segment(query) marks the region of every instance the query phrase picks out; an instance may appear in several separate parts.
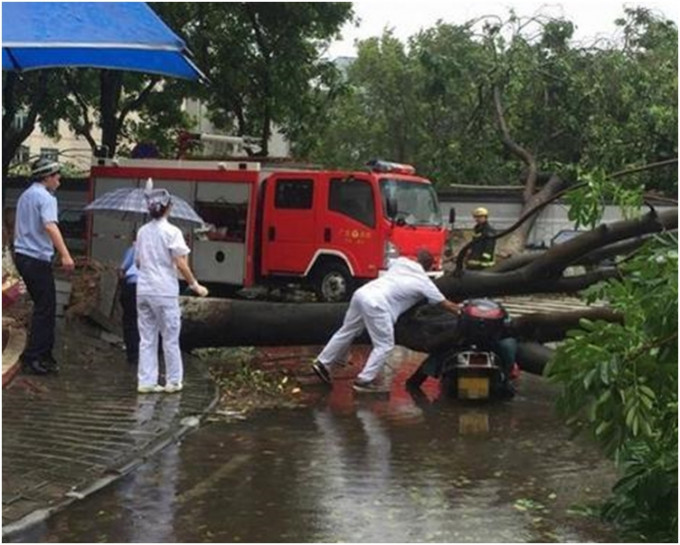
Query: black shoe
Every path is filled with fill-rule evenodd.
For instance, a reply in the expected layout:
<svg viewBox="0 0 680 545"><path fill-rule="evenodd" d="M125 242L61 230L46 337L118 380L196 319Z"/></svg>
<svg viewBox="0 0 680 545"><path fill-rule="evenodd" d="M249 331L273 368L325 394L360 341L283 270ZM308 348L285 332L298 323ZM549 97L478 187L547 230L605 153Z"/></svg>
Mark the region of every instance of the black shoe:
<svg viewBox="0 0 680 545"><path fill-rule="evenodd" d="M47 368L49 372L58 373L60 369L59 364L52 354L48 354L42 358L41 357L41 362L43 366Z"/></svg>
<svg viewBox="0 0 680 545"><path fill-rule="evenodd" d="M389 393L389 390L386 389L378 384L377 380L367 381L362 381L357 379L353 383L353 390L360 393Z"/></svg>
<svg viewBox="0 0 680 545"><path fill-rule="evenodd" d="M419 371L414 372L407 380L405 384L407 389L420 389L421 385L428 379L428 375Z"/></svg>
<svg viewBox="0 0 680 545"><path fill-rule="evenodd" d="M501 385L499 393L499 397L503 399L511 399L515 397L516 393L516 387L509 380Z"/></svg>
<svg viewBox="0 0 680 545"><path fill-rule="evenodd" d="M312 365L312 369L319 379L328 385L332 385L332 379L330 374L326 366L321 363L317 361Z"/></svg>
<svg viewBox="0 0 680 545"><path fill-rule="evenodd" d="M22 371L28 374L45 375L53 371L42 361L38 360L34 360L30 361L22 361Z"/></svg>

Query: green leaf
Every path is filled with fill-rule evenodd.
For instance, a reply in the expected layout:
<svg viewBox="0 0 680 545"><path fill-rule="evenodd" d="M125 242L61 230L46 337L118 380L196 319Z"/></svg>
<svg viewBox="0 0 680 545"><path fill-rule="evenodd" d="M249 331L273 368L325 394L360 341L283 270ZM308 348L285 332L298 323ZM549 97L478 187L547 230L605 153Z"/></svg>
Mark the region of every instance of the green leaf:
<svg viewBox="0 0 680 545"><path fill-rule="evenodd" d="M611 428L612 424L610 421L602 421L597 427L595 431L595 434L599 436L603 434Z"/></svg>
<svg viewBox="0 0 680 545"><path fill-rule="evenodd" d="M645 397L651 399L651 400L656 399L656 395L652 389L645 385L640 385L639 388L640 393Z"/></svg>

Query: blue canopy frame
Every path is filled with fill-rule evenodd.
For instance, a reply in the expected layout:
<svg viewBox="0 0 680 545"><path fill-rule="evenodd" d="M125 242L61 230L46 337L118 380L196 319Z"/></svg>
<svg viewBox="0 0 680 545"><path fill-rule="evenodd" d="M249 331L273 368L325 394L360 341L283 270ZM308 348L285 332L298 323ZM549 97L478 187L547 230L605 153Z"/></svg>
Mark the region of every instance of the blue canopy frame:
<svg viewBox="0 0 680 545"><path fill-rule="evenodd" d="M207 79L190 58L190 53L185 44L154 12L145 2L2 2L2 69L24 71L39 69L65 67L87 67L138 71L195 80Z"/></svg>

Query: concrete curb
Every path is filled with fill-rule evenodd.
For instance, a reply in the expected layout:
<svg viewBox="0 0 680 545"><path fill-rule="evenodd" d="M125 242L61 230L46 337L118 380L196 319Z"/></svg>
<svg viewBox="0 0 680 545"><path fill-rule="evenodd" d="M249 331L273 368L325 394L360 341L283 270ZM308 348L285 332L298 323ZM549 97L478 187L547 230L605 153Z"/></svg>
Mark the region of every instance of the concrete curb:
<svg viewBox="0 0 680 545"><path fill-rule="evenodd" d="M64 499L48 508L37 509L18 520L3 526L2 531L3 541L28 530L35 525L45 521L57 512L61 511L73 503L83 499L100 490L130 473L171 444L180 440L192 430L196 429L205 418L214 408L219 400L219 388L214 383L212 400L209 404L198 416L186 416L179 420L178 428L170 428L131 458L121 465L108 468L105 475L88 484L79 490L73 490L64 495Z"/></svg>
<svg viewBox="0 0 680 545"><path fill-rule="evenodd" d="M16 326L14 320L3 318L3 329L6 329L8 337L8 342L2 353L2 387L5 388L19 371L21 367L20 357L25 347L27 338L27 333L23 327Z"/></svg>

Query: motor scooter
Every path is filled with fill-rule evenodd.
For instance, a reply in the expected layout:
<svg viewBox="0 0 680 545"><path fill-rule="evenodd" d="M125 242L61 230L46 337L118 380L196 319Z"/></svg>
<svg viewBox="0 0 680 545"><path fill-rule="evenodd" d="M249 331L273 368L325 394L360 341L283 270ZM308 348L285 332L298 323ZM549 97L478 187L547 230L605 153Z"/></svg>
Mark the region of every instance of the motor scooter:
<svg viewBox="0 0 680 545"><path fill-rule="evenodd" d="M419 388L430 377L439 378L444 392L459 399L482 400L493 398L511 398L515 395L519 369L515 361L517 341L506 334L509 317L502 305L489 299L471 299L463 302L460 317L455 323L456 333L451 341L445 346L430 354L406 382L408 388Z"/></svg>

